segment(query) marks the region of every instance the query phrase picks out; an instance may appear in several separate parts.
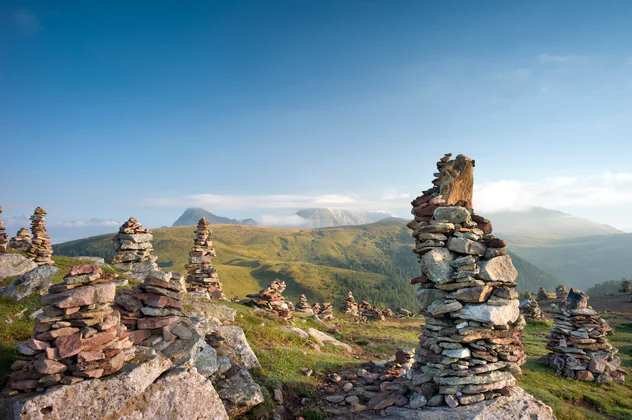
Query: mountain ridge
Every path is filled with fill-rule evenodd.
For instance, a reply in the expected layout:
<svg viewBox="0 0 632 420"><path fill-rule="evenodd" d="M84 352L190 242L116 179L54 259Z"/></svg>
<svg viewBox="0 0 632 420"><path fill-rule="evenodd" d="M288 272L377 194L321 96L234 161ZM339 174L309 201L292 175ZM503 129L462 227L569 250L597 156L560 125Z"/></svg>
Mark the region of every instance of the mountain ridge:
<svg viewBox="0 0 632 420"><path fill-rule="evenodd" d="M196 225L203 216L211 224L231 224L253 226L258 225L256 221L250 218L241 220L227 218L227 217L218 216L202 208L187 208L183 213L172 225L172 227L181 226L187 226Z"/></svg>

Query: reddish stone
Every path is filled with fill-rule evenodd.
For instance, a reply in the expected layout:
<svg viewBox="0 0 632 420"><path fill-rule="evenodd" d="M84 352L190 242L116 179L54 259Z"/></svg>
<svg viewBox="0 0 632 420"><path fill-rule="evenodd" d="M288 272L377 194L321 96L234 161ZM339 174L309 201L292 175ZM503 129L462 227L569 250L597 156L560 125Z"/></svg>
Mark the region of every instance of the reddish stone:
<svg viewBox="0 0 632 420"><path fill-rule="evenodd" d="M52 305L61 308L65 308L95 304L113 302L115 296L116 288L115 283L111 283L100 284L82 287L59 293L45 295L41 297L41 303L45 306Z"/></svg>
<svg viewBox="0 0 632 420"><path fill-rule="evenodd" d="M35 338L39 340L52 340L58 337L66 336L74 334L80 331L78 328L68 327L56 329L41 333L35 335Z"/></svg>
<svg viewBox="0 0 632 420"><path fill-rule="evenodd" d="M92 370L82 371L73 372L73 376L75 376L85 378L99 378L103 375L104 371L104 369L96 369Z"/></svg>
<svg viewBox="0 0 632 420"><path fill-rule="evenodd" d="M116 327L111 327L111 328L102 332L96 334L92 337L88 339L83 339L83 345L85 350L101 350L104 344L108 343L115 339L117 335Z"/></svg>
<svg viewBox="0 0 632 420"><path fill-rule="evenodd" d="M168 282L165 281L157 277L151 275L147 275L144 281L144 284L150 285L162 288L177 291L179 290L174 286Z"/></svg>
<svg viewBox="0 0 632 420"><path fill-rule="evenodd" d="M46 358L49 359L54 360L58 360L62 358L59 356L59 352L57 348L47 348L45 351Z"/></svg>
<svg viewBox="0 0 632 420"><path fill-rule="evenodd" d="M441 206L434 206L430 205L432 206L422 207L418 207L414 209L414 214L421 217L426 216L426 217L433 216L434 212L434 210Z"/></svg>
<svg viewBox="0 0 632 420"><path fill-rule="evenodd" d="M38 321L35 325L34 328L34 332L36 333L40 333L48 331L53 328L52 327L50 324L45 324Z"/></svg>
<svg viewBox="0 0 632 420"><path fill-rule="evenodd" d="M65 372L67 370L67 366L64 364L53 360L47 359L38 359L34 364L35 369L42 375L53 375L59 373Z"/></svg>
<svg viewBox="0 0 632 420"><path fill-rule="evenodd" d="M77 354L77 361L80 363L86 363L99 360L103 360L105 358L105 354L101 351L83 351Z"/></svg>
<svg viewBox="0 0 632 420"><path fill-rule="evenodd" d="M134 331L130 331L130 340L136 345L138 345L147 338L151 336L151 331L149 330L138 330Z"/></svg>
<svg viewBox="0 0 632 420"><path fill-rule="evenodd" d="M34 350L40 350L38 351L44 350L50 347L50 345L48 342L35 339L33 339L26 343L28 347Z"/></svg>
<svg viewBox="0 0 632 420"><path fill-rule="evenodd" d="M156 294L148 293L140 293L136 295L137 299L142 302L149 306L160 308L165 307L170 307L178 309L182 309L182 303L175 299L160 295Z"/></svg>
<svg viewBox="0 0 632 420"><path fill-rule="evenodd" d="M177 323L179 320L179 316L167 316L163 317L158 317L142 318L137 321L137 325L139 329L154 329L161 328L168 325Z"/></svg>
<svg viewBox="0 0 632 420"><path fill-rule="evenodd" d="M65 278L77 276L87 274L97 274L102 275L102 269L97 266L88 264L86 265L73 266L65 277Z"/></svg>
<svg viewBox="0 0 632 420"><path fill-rule="evenodd" d="M125 362L125 356L121 351L119 353L113 356L106 359L105 362L101 364L103 371L103 375L110 375L116 372L122 368Z"/></svg>
<svg viewBox="0 0 632 420"><path fill-rule="evenodd" d="M55 345L58 350L60 358L67 358L75 355L82 351L84 347L82 342L80 333L76 333L71 335L57 337L55 341Z"/></svg>
<svg viewBox="0 0 632 420"><path fill-rule="evenodd" d="M398 363L402 364L407 362L408 360L408 356L401 350L397 350L397 351L395 354L395 361Z"/></svg>
<svg viewBox="0 0 632 420"><path fill-rule="evenodd" d="M31 371L22 370L11 373L9 376L12 380L20 380L33 379L37 379L41 378L42 375L34 371Z"/></svg>
<svg viewBox="0 0 632 420"><path fill-rule="evenodd" d="M478 224L477 227L479 229L485 234L491 234L493 230L493 228L491 222L490 223L482 224Z"/></svg>
<svg viewBox="0 0 632 420"><path fill-rule="evenodd" d="M507 246L508 242L502 239L494 237L486 241L485 242L488 247L497 248L503 248Z"/></svg>
<svg viewBox="0 0 632 420"><path fill-rule="evenodd" d="M27 390L36 388L38 385L38 380L30 379L26 380L12 380L10 384L11 388L15 390Z"/></svg>

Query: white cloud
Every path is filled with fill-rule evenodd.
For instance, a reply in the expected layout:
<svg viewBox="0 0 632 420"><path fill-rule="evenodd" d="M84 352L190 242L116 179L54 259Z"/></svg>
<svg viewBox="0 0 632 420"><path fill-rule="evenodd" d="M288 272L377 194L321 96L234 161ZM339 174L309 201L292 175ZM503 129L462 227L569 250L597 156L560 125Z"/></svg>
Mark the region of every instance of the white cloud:
<svg viewBox="0 0 632 420"><path fill-rule="evenodd" d="M271 215L262 215L259 222L262 226L277 227L295 227L293 228L307 227L309 221L302 217L295 214L289 215Z"/></svg>
<svg viewBox="0 0 632 420"><path fill-rule="evenodd" d="M21 31L29 35L34 35L38 33L42 28L37 16L30 12L25 9L17 9L13 15L13 19L15 23Z"/></svg>
<svg viewBox="0 0 632 420"><path fill-rule="evenodd" d="M578 55L563 55L547 54L545 53L538 56L539 61L544 64L551 63L566 63L583 60L585 57Z"/></svg>
<svg viewBox="0 0 632 420"><path fill-rule="evenodd" d="M118 227L123 223L116 221L112 220L92 219L89 220L69 221L57 221L50 223L49 222L49 226L59 227L74 228L99 227L110 227L114 228Z"/></svg>

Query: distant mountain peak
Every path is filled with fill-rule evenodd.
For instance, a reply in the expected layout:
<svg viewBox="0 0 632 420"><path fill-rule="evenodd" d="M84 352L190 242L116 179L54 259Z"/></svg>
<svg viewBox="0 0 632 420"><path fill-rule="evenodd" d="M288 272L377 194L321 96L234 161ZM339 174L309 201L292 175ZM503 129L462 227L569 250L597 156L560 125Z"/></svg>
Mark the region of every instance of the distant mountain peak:
<svg viewBox="0 0 632 420"><path fill-rule="evenodd" d="M319 208L308 208L297 211L296 214L306 220L305 227L312 228L319 228L341 226L366 224L372 222L359 215L348 210L341 209Z"/></svg>
<svg viewBox="0 0 632 420"><path fill-rule="evenodd" d="M232 219L216 215L201 208L187 208L179 218L174 222L172 226L185 226L196 225L200 219L204 217L210 224L232 224L252 226L256 226L257 222L251 218L240 220Z"/></svg>

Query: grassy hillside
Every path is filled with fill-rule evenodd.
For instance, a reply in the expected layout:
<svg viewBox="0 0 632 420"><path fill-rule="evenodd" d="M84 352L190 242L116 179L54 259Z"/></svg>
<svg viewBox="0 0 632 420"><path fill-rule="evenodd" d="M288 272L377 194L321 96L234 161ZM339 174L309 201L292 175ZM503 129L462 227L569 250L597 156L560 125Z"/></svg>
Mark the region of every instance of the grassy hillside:
<svg viewBox="0 0 632 420"><path fill-rule="evenodd" d="M227 296L240 295L257 292L275 278L282 278L288 285L287 294L295 299L301 292L306 294L310 302L328 300L340 303L349 289L354 290L355 298L394 308L400 306L415 310L418 306L414 296L414 289L408 281L419 274L419 267L415 256L411 251L413 242L404 220L390 219L371 224L317 229L292 229L226 225L213 225L213 238L218 256L214 261ZM165 269L183 272L192 242L194 226L158 229L154 231L154 245L159 264ZM113 254L110 234L54 245L55 253L70 256L89 255L110 258ZM535 291L541 286L551 289L558 285L559 280L543 272L533 265L514 256L514 263L519 272L520 289Z"/></svg>

